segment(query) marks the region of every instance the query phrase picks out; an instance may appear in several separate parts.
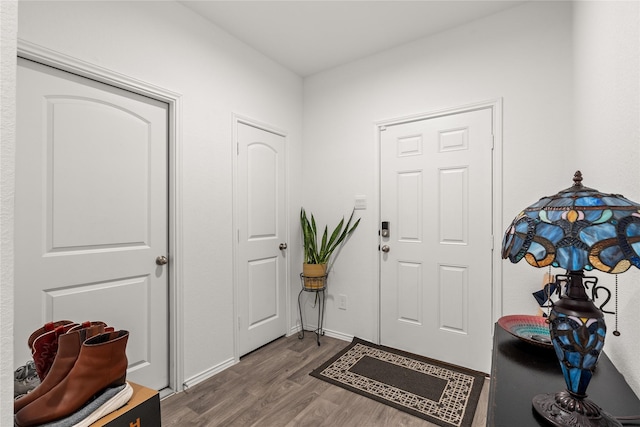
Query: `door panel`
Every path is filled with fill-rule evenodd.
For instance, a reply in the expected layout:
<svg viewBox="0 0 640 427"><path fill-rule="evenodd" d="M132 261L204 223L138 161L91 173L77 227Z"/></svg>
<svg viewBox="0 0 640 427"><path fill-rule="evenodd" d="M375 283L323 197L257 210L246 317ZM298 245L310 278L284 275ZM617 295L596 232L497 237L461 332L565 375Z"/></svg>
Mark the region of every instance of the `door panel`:
<svg viewBox="0 0 640 427"><path fill-rule="evenodd" d="M243 355L285 334L286 330L286 249L280 249L280 244L286 242L285 189L285 140L283 136L240 122L237 125L238 153L238 197L239 201L238 260L238 294L239 355Z"/></svg>
<svg viewBox="0 0 640 427"><path fill-rule="evenodd" d="M76 321L101 320L118 329L130 331L127 349L129 379L155 389L168 387L168 265L159 266L154 262L157 256L168 255L168 106L160 102L30 61L19 59L18 71L16 181L16 274L15 311L16 363L24 363L30 356L28 346L19 344L45 322L63 319Z"/></svg>
<svg viewBox="0 0 640 427"><path fill-rule="evenodd" d="M278 298L278 261L276 256L272 258L256 260L248 262L249 276L249 290L248 294L249 300L249 310L248 325L249 329L254 328L261 324L277 317L279 313Z"/></svg>
<svg viewBox="0 0 640 427"><path fill-rule="evenodd" d="M438 312L440 313L439 324L440 329L463 333L468 333L468 277L467 279L468 268L451 265L439 265L440 272L438 282L439 286L440 304Z"/></svg>
<svg viewBox="0 0 640 427"><path fill-rule="evenodd" d="M381 133L381 219L389 222L389 237L381 237L381 243L389 248L389 252L381 252L381 299L380 329L381 343L437 359L483 371L489 372L491 344L491 305L492 165L492 123L491 110L485 109L388 126Z"/></svg>
<svg viewBox="0 0 640 427"><path fill-rule="evenodd" d="M397 264L398 271L397 282L398 284L396 296L398 303L398 321L419 325L423 324L423 304L422 293L423 289L422 284L422 266L420 263L399 261Z"/></svg>
<svg viewBox="0 0 640 427"><path fill-rule="evenodd" d="M150 167L149 124L133 112L93 99L81 99L55 96L46 98L47 117L47 183L47 217L51 222L47 236L51 241L51 250L95 249L116 245L147 245L149 240L149 173ZM81 197L84 203L76 203Z"/></svg>

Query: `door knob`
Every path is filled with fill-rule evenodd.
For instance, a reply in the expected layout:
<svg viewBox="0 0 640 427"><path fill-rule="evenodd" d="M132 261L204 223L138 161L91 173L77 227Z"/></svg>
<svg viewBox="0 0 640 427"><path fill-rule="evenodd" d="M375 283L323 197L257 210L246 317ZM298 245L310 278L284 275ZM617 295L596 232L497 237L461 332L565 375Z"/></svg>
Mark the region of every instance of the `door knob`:
<svg viewBox="0 0 640 427"><path fill-rule="evenodd" d="M163 256L158 256L155 261L157 265L161 266L167 264L168 262L168 261L167 257Z"/></svg>
<svg viewBox="0 0 640 427"><path fill-rule="evenodd" d="M390 251L390 247L387 245L383 245L381 248L382 252L385 252L386 253Z"/></svg>
<svg viewBox="0 0 640 427"><path fill-rule="evenodd" d="M287 244L285 243L280 243L279 248L280 250L284 250L287 249Z"/></svg>

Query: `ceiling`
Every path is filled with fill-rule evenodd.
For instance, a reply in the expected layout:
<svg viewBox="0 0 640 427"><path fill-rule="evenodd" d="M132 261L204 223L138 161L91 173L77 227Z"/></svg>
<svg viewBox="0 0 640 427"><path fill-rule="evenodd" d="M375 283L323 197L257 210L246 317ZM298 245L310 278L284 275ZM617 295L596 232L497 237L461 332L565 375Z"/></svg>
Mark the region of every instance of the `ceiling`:
<svg viewBox="0 0 640 427"><path fill-rule="evenodd" d="M331 0L317 1L298 0L294 1L242 1L194 0L196 1L179 1L185 6L252 47L299 75L305 77L376 53L502 11L524 1L520 0L509 1L459 0L370 1L366 0L336 1Z"/></svg>

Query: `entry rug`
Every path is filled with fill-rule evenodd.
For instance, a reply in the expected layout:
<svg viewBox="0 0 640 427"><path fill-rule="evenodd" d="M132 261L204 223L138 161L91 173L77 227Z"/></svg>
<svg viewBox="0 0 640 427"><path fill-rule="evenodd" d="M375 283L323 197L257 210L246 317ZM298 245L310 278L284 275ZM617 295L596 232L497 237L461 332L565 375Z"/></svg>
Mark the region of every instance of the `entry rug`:
<svg viewBox="0 0 640 427"><path fill-rule="evenodd" d="M315 377L411 414L443 427L471 427L478 400L485 380L485 374L387 347L376 345L355 337L352 343L310 374Z"/></svg>

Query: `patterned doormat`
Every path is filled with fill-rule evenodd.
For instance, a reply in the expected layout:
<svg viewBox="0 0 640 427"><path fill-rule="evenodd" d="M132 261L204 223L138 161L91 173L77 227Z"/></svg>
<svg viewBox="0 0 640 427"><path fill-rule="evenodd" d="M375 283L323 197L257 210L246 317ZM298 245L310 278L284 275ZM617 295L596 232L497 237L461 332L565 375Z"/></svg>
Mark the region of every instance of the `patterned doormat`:
<svg viewBox="0 0 640 427"><path fill-rule="evenodd" d="M471 426L480 394L485 378L485 374L441 362L388 347L376 345L355 337L352 343L310 374L315 377L411 414L443 427L466 427Z"/></svg>

